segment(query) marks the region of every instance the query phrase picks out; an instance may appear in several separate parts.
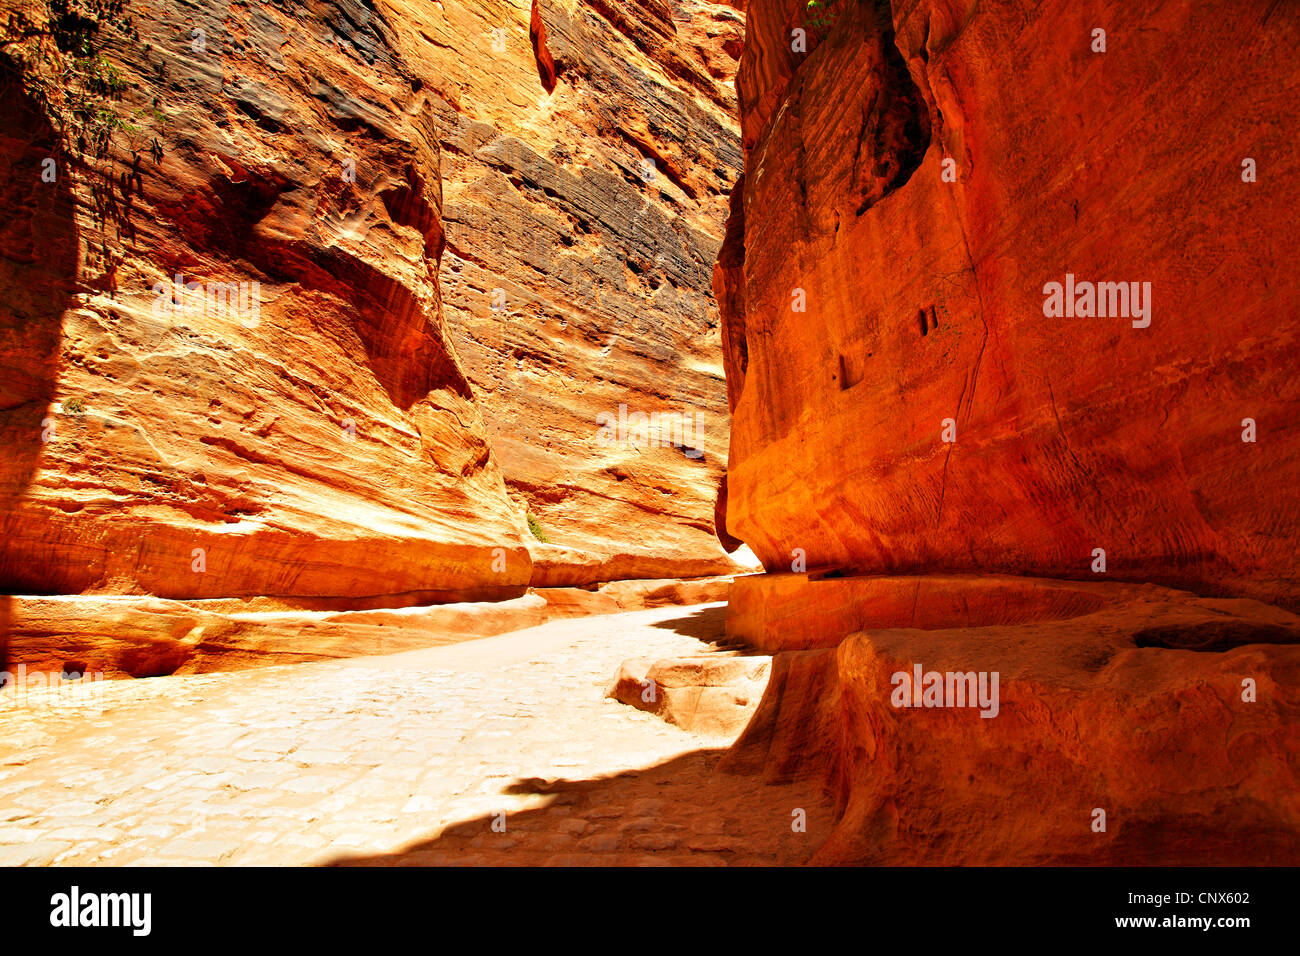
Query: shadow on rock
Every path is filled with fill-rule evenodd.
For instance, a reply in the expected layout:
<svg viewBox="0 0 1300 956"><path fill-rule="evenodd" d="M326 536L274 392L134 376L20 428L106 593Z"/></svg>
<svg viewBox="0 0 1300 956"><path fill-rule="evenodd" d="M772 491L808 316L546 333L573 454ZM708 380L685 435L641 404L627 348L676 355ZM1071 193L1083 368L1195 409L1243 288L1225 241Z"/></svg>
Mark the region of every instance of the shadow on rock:
<svg viewBox="0 0 1300 956"><path fill-rule="evenodd" d="M47 426L53 424L48 407L56 394L63 315L73 302L79 256L74 200L70 188L70 172L59 158L58 137L42 110L24 89L16 62L0 53L0 210L5 210L0 220L0 440L5 452L0 458L0 591L39 590L41 569L30 558L35 543L23 544L33 529L24 530L17 512L40 462ZM7 633L0 636L0 644L7 643Z"/></svg>
<svg viewBox="0 0 1300 956"><path fill-rule="evenodd" d="M727 609L725 605L702 607L684 616L651 623L650 626L667 630L708 643L718 649L733 651L740 654L761 654L744 641L730 638L726 635L726 619Z"/></svg>

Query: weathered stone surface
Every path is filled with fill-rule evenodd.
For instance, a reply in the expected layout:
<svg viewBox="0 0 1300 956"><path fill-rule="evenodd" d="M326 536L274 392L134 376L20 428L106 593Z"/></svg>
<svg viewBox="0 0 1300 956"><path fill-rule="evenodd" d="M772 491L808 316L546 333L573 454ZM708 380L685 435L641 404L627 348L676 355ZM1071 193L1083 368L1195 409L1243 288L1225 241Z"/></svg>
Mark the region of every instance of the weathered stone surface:
<svg viewBox="0 0 1300 956"><path fill-rule="evenodd" d="M349 657L395 653L467 641L536 626L553 620L726 600L732 580L724 577L681 581L619 581L588 590L573 588L529 589L513 599L420 605L331 608L321 600L315 608L266 599L177 601L146 597L86 595L9 598L5 608L8 639L6 666L12 674L19 666L42 674L97 673L108 679L213 672Z"/></svg>
<svg viewBox="0 0 1300 956"><path fill-rule="evenodd" d="M801 0L755 0L748 9L746 46L738 77L745 156L744 200L733 221L744 241L724 248L716 273L734 406L726 531L750 544L769 569L791 568L793 550L803 549L808 566L886 573L969 571L1089 578L1094 548L1106 549L1108 576L1300 606L1300 499L1290 491L1300 477L1300 380L1294 374L1300 284L1286 263L1300 156L1291 144L1299 100L1288 55L1300 37L1295 8L1268 2L1053 5L843 2L824 41L812 30L807 54L791 52L791 29L803 22ZM1136 329L1128 317L1046 318L1044 286L1070 273L1082 281L1151 282L1151 325ZM1107 50L1093 53L1093 29L1106 29ZM1247 417L1258 424L1258 442L1242 442ZM1242 181L1247 157L1258 166L1258 182ZM796 289L806 294L806 312L794 312ZM957 441L941 440L949 418ZM957 181L942 178L949 159Z"/></svg>
<svg viewBox="0 0 1300 956"><path fill-rule="evenodd" d="M556 586L635 577L693 576L734 572L713 535L713 501L725 462L727 425L717 311L710 293L712 265L722 239L727 198L741 161L732 81L744 21L733 9L710 3L661 3L650 0L538 0L526 8L503 3L405 4L395 26L438 114L443 148L444 216L448 245L442 278L445 313L511 494L537 521L549 543L532 542L535 586ZM617 422L637 414L682 416L645 432L602 433L602 414Z"/></svg>
<svg viewBox="0 0 1300 956"><path fill-rule="evenodd" d="M739 577L728 591L727 634L767 652L836 646L846 635L860 631L895 630L949 631L1038 625L1071 629L1120 627L1135 629L1140 646L1161 646L1179 649L1221 651L1249 643L1278 644L1300 643L1300 617L1286 610L1247 599L1204 598L1154 585L1084 582L977 575L818 578L808 575L766 574Z"/></svg>
<svg viewBox="0 0 1300 956"><path fill-rule="evenodd" d="M668 722L691 732L719 736L733 736L746 727L758 706L768 680L771 658L764 656L720 656L714 655L678 658L652 659L631 659L621 664L607 693L608 697L641 710L658 715Z"/></svg>
<svg viewBox="0 0 1300 956"><path fill-rule="evenodd" d="M1157 588L1119 588L1133 593L1098 614L1061 621L965 627L958 622L925 631L888 624L853 634L834 647L778 654L760 710L723 764L732 772L761 773L768 781L821 778L836 795L835 829L812 862L827 864L954 865L1044 864L1175 865L1295 864L1300 858L1300 790L1296 746L1300 712L1300 647L1258 643L1297 639L1300 618L1248 600L1210 600ZM895 673L911 674L918 663L925 672L999 674L996 716L982 717L978 707L894 707ZM1105 831L1094 830L1097 809L1105 810Z"/></svg>
<svg viewBox="0 0 1300 956"><path fill-rule="evenodd" d="M802 0L752 0L738 81L746 174L714 272L734 426L719 537L753 546L770 573L738 579L728 609L728 635L776 654L765 699L725 766L772 781L821 779L836 795L836 828L813 862L895 864L1294 864L1300 857L1297 758L1300 574L1293 544L1300 529L1300 437L1288 426L1300 412L1295 313L1300 286L1284 267L1297 157L1288 131L1297 125L1295 72L1284 58L1300 37L1300 16L1273 2L1123 5L837 2L829 30L810 29L807 54L791 49L792 30L805 24ZM918 664L924 672L1001 676L996 716L963 706L897 708L891 696ZM1151 283L1146 313L1049 318L1045 298L1068 275L1082 281ZM1106 29L1106 52L1093 52L1095 28ZM1270 175L1242 178L1246 158ZM1248 418L1258 426L1258 442L1242 441Z"/></svg>
<svg viewBox="0 0 1300 956"><path fill-rule="evenodd" d="M666 580L642 579L614 581L600 586L597 592L619 602L620 608L628 610L654 607L708 603L727 600L734 580L728 576L683 580L670 579Z"/></svg>
<svg viewBox="0 0 1300 956"><path fill-rule="evenodd" d="M1119 609L1122 614L1132 604L1168 606L1170 592L1160 587L985 575L863 576L823 576L815 574L770 573L740 577L731 591L727 614L727 633L767 652L836 646L849 633L880 628L908 628L931 630L1017 625L1030 622L1066 620ZM1288 612L1275 609L1271 612L1286 622L1293 618Z"/></svg>
<svg viewBox="0 0 1300 956"><path fill-rule="evenodd" d="M534 579L543 586L734 572L713 536L712 509L727 440L716 312L709 299L710 272L739 155L730 75L739 54L740 14L713 4L539 2L533 10L500 0L446 4L359 0L233 8L208 0L140 11L140 41L108 48L127 85L114 109L133 124L105 160L87 165L57 153L53 130L18 85L17 47L5 46L0 306L0 591L136 593L169 597L381 598L396 603L515 597ZM598 414L678 412L679 447L601 446ZM545 91L529 27L535 19L556 75ZM61 155L56 183L41 182L43 157ZM524 519L531 511L554 546L536 541ZM242 282L251 284L243 307L225 303ZM491 312L491 289L505 289L504 312ZM642 178L642 157L660 165L650 182Z"/></svg>
<svg viewBox="0 0 1300 956"><path fill-rule="evenodd" d="M134 137L117 136L115 153L93 170L63 157L56 185L25 175L45 133L31 111L21 111L2 142L22 195L4 245L3 378L28 368L0 412L3 444L0 588L23 592L142 592L171 597L428 593L526 586L531 570L522 517L509 499L471 391L447 337L440 311L438 273L443 242L437 118L427 99L419 97L384 16L370 5L341 0L284 9L258 4L235 24L223 3L159 7L137 18L142 40L110 49L128 87L116 110L139 126ZM242 304L224 301L230 284L249 283ZM113 204L104 213L103 183L114 183ZM144 146L156 137L163 150L157 163Z"/></svg>

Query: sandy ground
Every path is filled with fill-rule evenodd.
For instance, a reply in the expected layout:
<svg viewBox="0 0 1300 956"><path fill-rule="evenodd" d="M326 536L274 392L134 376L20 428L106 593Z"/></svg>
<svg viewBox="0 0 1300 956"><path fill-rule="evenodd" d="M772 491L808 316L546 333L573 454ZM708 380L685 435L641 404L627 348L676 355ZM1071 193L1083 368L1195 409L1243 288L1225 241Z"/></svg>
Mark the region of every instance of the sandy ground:
<svg viewBox="0 0 1300 956"><path fill-rule="evenodd" d="M805 862L829 832L829 810L819 789L805 785L768 786L714 769L730 739L691 734L603 696L617 666L624 658L705 653L722 632L722 606L716 603L561 621L476 641L391 655L223 673L103 682L97 701L54 708L37 693L0 711L0 864L416 865L789 864ZM806 833L791 826L801 809L807 817Z"/></svg>

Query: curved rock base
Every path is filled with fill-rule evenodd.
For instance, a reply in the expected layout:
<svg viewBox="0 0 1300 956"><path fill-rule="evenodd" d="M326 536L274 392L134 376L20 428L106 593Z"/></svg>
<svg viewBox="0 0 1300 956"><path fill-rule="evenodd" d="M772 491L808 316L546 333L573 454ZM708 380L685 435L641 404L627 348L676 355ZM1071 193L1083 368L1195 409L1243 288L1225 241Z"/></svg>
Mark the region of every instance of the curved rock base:
<svg viewBox="0 0 1300 956"><path fill-rule="evenodd" d="M1102 609L1072 617L998 624L992 612L1015 585L1004 578L968 578L972 627L953 617L946 626L900 627L888 597L901 587L900 579L858 579L858 598L871 594L882 626L849 634L835 646L777 654L766 695L751 723L723 764L731 772L758 773L772 783L820 776L835 796L837 825L813 861L826 864L951 865L1071 864L1265 865L1300 863L1300 650L1296 617L1254 601L1205 599L1160 588L1025 581L1022 587L1061 593L1079 588L1104 600ZM813 624L853 602L827 605L816 582L804 584L803 620L794 612L795 582L781 581L791 634L827 633ZM960 706L947 680L925 700L926 674L974 674L976 688L991 691L997 673L995 707ZM869 621L871 602L862 598L852 612ZM923 688L909 688L919 664ZM745 589L764 584L745 578ZM852 587L840 581L841 598Z"/></svg>

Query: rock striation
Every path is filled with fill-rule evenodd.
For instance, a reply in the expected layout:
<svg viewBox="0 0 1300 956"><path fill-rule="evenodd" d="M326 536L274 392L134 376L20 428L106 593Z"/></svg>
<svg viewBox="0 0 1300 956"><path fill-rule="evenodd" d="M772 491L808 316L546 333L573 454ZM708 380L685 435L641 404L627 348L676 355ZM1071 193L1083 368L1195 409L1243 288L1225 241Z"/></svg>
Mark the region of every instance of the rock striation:
<svg viewBox="0 0 1300 956"><path fill-rule="evenodd" d="M1294 375L1300 286L1285 267L1295 173L1296 75L1285 54L1300 38L1297 11L1275 2L1040 5L832 0L814 21L800 0L751 0L738 82L745 167L714 273L732 418L729 470L718 500L720 539L748 543L770 573L737 579L728 607L727 634L774 655L765 697L725 766L775 782L820 779L836 799L834 831L813 862L848 864L1293 864L1300 859L1296 674L1300 659L1300 501L1290 490L1300 476L1300 383Z"/></svg>
<svg viewBox="0 0 1300 956"><path fill-rule="evenodd" d="M534 516L547 542L531 542L535 584L563 585L598 579L720 573L733 570L713 535L713 503L725 464L728 423L717 312L710 289L730 192L741 163L733 81L744 21L732 7L698 2L536 0L526 12L505 4L407 5L395 22L441 119L447 248L443 276L444 311L512 499ZM450 63L443 45L464 52Z"/></svg>
<svg viewBox="0 0 1300 956"><path fill-rule="evenodd" d="M1090 579L1097 548L1106 551L1106 575L1300 607L1300 499L1288 492L1300 476L1300 382L1294 374L1300 285L1286 275L1292 180L1300 170L1289 132L1297 123L1295 75L1285 56L1300 35L1295 9L1271 2L1051 5L1033 10L941 0L834 2L829 28L809 27L800 0L753 0L738 77L746 176L715 271L733 416L725 529L750 545L768 569L790 569L802 550L806 566L876 573L991 572ZM1048 285L1076 283L1072 310L1051 301ZM807 28L806 52L798 52L795 31Z"/></svg>
<svg viewBox="0 0 1300 956"><path fill-rule="evenodd" d="M133 3L137 36L105 47L124 87L108 106L126 123L97 161L62 148L49 116L19 82L36 46L5 43L0 140L0 373L0 592L119 593L188 600L243 597L387 599L391 604L520 597L528 585L725 573L736 567L713 538L712 506L723 467L727 420L709 276L739 155L731 76L740 49L741 14L709 3L558 2L347 0L240 7L207 0L194 4ZM691 414L687 442L601 445L600 411Z"/></svg>
<svg viewBox="0 0 1300 956"><path fill-rule="evenodd" d="M76 593L92 589L173 597L427 593L523 589L531 569L522 520L512 504L441 313L438 276L442 248L440 150L434 112L413 93L411 75L384 19L373 7L345 2L289 11L258 5L236 21L222 3L183 9L162 3L137 17L140 41L111 47L128 88L114 108L141 126L96 168L64 153L58 179L69 200L59 208L77 255L62 264L68 307L45 315L46 332L58 345L40 389L3 413L4 443L24 453L6 460L0 581L11 592ZM4 326L28 329L36 318L21 300L5 304ZM102 217L99 186L132 169ZM29 362L21 343L8 339L6 369ZM8 142L34 141L30 120ZM23 180L31 194L54 188L37 178Z"/></svg>

